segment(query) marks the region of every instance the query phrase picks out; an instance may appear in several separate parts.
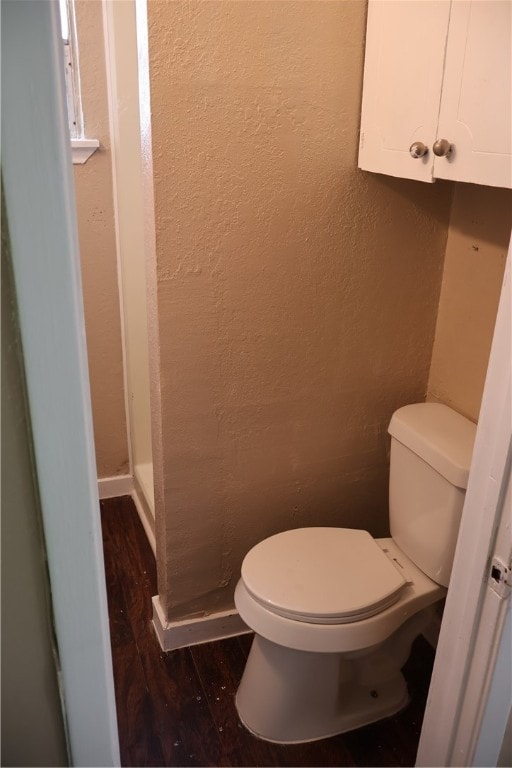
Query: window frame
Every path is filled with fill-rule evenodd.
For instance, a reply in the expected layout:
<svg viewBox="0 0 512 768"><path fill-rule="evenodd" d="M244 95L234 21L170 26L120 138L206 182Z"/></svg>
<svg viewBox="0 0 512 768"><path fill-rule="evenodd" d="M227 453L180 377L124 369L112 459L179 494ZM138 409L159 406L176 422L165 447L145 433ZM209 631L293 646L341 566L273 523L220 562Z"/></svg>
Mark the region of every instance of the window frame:
<svg viewBox="0 0 512 768"><path fill-rule="evenodd" d="M73 164L84 164L99 147L99 141L95 139L87 139L84 134L84 124L81 94L79 58L74 4L73 0L59 0L59 7L61 23L61 38L63 46L63 55L64 61L68 120ZM65 15L63 24L63 14Z"/></svg>

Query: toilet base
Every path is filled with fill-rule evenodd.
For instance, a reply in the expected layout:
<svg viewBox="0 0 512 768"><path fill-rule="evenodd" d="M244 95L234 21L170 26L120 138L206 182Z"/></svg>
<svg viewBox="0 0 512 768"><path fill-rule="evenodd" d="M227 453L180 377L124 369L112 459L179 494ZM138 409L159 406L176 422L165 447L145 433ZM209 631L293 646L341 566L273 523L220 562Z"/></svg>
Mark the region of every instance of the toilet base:
<svg viewBox="0 0 512 768"><path fill-rule="evenodd" d="M345 733L391 716L405 708L410 700L403 678L395 684L381 687L378 692L378 699L373 697L368 707L368 697L372 692L362 688L351 697L348 711L340 712L328 728L328 723L323 723L321 728L312 727L307 734L304 730L298 738L298 733L276 733L279 725L279 719L272 721L270 736L263 724L264 733L255 730L244 720L238 700L238 694L236 698L236 703L240 721L249 732L256 737L265 741L278 744L297 744L313 742ZM273 713L268 713L271 718Z"/></svg>
<svg viewBox="0 0 512 768"><path fill-rule="evenodd" d="M256 635L235 700L241 722L254 735L266 741L283 744L301 743L323 739L364 726L395 714L409 703L407 687L401 668L409 656L411 643L418 634L419 625L424 623L425 617L417 615L404 624L400 630L383 644L374 648L347 654L309 652L286 648Z"/></svg>

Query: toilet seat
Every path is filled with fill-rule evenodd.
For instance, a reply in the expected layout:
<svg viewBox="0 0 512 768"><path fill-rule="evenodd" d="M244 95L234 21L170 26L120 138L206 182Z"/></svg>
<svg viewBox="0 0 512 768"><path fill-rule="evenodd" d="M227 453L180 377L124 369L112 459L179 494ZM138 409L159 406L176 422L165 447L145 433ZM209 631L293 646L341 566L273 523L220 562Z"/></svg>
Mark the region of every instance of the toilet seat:
<svg viewBox="0 0 512 768"><path fill-rule="evenodd" d="M374 540L376 544L383 550L387 552L386 556L400 563L408 577L408 583L391 606L367 618L348 623L321 623L296 620L279 615L259 601L248 591L242 578L238 582L235 592L235 605L242 620L257 634L276 644L292 649L311 652L334 653L358 652L382 642L404 623L411 616L439 600L446 595L446 589L435 583L407 558L391 538Z"/></svg>
<svg viewBox="0 0 512 768"><path fill-rule="evenodd" d="M296 621L315 624L343 624L364 620L381 612L396 602L409 582L370 534L365 530L317 527L289 530L266 539L254 547L243 560L241 578L245 588L253 600L272 613Z"/></svg>

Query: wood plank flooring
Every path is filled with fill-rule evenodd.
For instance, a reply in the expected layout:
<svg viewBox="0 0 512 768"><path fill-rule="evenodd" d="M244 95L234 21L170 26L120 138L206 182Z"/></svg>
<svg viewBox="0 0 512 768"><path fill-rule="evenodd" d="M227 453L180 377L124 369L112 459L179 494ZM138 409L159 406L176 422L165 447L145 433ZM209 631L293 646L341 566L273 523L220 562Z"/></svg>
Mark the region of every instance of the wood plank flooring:
<svg viewBox="0 0 512 768"><path fill-rule="evenodd" d="M239 722L234 704L234 697L252 640L250 635L178 650L165 654L161 650L151 624L151 597L157 593L155 561L131 498L123 497L101 501L106 576L115 685L122 766L414 766L415 759L433 661L433 651L421 637L417 640L404 671L412 698L411 704L397 716L343 735L305 745L279 746L262 741L252 736Z"/></svg>

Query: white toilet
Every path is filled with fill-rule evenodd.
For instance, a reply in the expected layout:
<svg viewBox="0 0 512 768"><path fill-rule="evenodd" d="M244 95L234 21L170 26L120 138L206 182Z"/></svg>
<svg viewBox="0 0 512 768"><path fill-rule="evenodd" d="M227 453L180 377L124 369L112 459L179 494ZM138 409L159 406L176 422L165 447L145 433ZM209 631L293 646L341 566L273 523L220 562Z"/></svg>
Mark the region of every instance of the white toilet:
<svg viewBox="0 0 512 768"><path fill-rule="evenodd" d="M408 657L412 642L431 621L434 603L446 595L467 483L476 428L475 424L442 404L423 403L401 407L390 422L391 446L389 498L391 538L375 539L366 531L342 528L304 528L282 532L257 544L245 557L235 595L236 608L255 636L235 701L240 719L249 730L262 739L282 743L297 743L321 739L356 728L394 714L408 703L408 692L401 670Z"/></svg>

